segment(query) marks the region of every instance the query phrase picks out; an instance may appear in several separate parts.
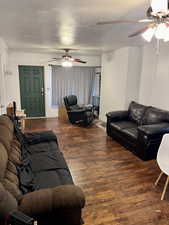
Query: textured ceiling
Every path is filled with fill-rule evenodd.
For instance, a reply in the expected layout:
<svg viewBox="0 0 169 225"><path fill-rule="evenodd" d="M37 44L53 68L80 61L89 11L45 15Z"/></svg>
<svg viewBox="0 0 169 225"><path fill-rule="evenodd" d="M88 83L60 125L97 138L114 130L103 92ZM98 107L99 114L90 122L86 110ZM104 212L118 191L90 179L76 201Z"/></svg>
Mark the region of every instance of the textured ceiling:
<svg viewBox="0 0 169 225"><path fill-rule="evenodd" d="M128 35L145 25L143 24L120 24L99 26L95 24L100 21L117 19L134 18L145 18L145 14L150 2L149 0L67 0L0 0L0 34L6 41L9 47L8 48L41 52L54 52L59 48L64 48L66 47L78 49L82 52L90 52L93 54L97 54L103 51L111 50L120 47L128 45L139 45L144 44L143 38L138 37L130 39L129 40Z"/></svg>

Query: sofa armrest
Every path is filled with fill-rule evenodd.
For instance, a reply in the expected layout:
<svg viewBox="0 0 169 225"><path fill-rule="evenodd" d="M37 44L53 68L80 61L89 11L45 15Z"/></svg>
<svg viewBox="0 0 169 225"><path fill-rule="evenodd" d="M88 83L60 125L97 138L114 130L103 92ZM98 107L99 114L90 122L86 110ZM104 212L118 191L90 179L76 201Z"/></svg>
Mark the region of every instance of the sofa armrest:
<svg viewBox="0 0 169 225"><path fill-rule="evenodd" d="M152 159L156 159L158 150L159 147L163 136L165 133L169 133L169 123L159 123L157 124L146 125L140 126L138 128L138 133L137 150L137 154L141 159L146 160Z"/></svg>
<svg viewBox="0 0 169 225"><path fill-rule="evenodd" d="M79 208L80 209L84 207L85 203L85 199L84 195L82 191L78 186L72 185L63 185L52 189L43 189L31 192L27 194L23 195L23 197L20 202L19 209L20 210L24 213L36 219L37 219L44 215L44 214L57 213L58 210L71 209L73 210L75 207L75 209Z"/></svg>
<svg viewBox="0 0 169 225"><path fill-rule="evenodd" d="M169 133L169 123L160 123L156 124L147 125L139 126L138 129L138 134L143 134L141 135L146 136L146 138L151 138L160 136L166 133Z"/></svg>
<svg viewBox="0 0 169 225"><path fill-rule="evenodd" d="M139 126L138 129L138 142L140 146L143 144L147 146L151 145L149 144L159 143L160 145L162 137L165 133L169 133L169 123L158 123L160 124L155 124Z"/></svg>
<svg viewBox="0 0 169 225"><path fill-rule="evenodd" d="M112 121L116 121L120 120L127 119L129 114L127 110L126 111L124 110L122 111L113 111L106 114L107 118L110 122Z"/></svg>

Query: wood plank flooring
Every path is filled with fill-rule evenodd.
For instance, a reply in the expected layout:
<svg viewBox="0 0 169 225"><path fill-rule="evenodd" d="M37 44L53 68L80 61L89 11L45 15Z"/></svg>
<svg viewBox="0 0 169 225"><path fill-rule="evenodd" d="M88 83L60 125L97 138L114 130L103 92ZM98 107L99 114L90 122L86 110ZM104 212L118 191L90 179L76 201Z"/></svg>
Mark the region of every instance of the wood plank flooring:
<svg viewBox="0 0 169 225"><path fill-rule="evenodd" d="M68 123L63 123L56 119L34 119L26 121L26 132L48 130L52 129L56 134L59 141L60 149L63 153L68 164L75 183L82 188L86 196L86 205L83 211L83 217L86 225L169 225L169 188L164 201L160 200L165 178L161 179L157 188L153 185L160 172L155 160L144 162L139 159L116 142L106 135L105 131L95 125L85 128L72 125Z"/></svg>

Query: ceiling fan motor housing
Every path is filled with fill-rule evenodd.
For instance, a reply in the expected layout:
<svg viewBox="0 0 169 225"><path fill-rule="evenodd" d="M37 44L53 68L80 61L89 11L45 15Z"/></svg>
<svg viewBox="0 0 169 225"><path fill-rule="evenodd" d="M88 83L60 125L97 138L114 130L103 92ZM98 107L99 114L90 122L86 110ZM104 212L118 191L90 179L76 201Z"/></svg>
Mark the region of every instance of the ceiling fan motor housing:
<svg viewBox="0 0 169 225"><path fill-rule="evenodd" d="M63 59L67 59L68 60L72 58L72 56L71 56L67 54L62 56Z"/></svg>
<svg viewBox="0 0 169 225"><path fill-rule="evenodd" d="M148 18L153 18L158 20L159 19L165 18L164 19L169 17L169 11L167 12L160 12L154 13L151 6L150 6L147 11L147 13L146 13ZM169 2L168 4L168 9L169 7Z"/></svg>

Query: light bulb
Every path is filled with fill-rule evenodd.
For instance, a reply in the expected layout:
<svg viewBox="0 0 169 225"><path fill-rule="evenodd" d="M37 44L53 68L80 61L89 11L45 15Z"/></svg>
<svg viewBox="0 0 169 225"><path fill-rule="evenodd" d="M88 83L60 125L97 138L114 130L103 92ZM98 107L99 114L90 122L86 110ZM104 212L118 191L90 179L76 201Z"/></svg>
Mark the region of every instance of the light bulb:
<svg viewBox="0 0 169 225"><path fill-rule="evenodd" d="M167 28L165 24L164 23L160 23L157 27L156 29L155 36L157 39L163 39Z"/></svg>
<svg viewBox="0 0 169 225"><path fill-rule="evenodd" d="M169 41L169 28L168 26L165 32L164 37L163 36L164 42L165 42Z"/></svg>
<svg viewBox="0 0 169 225"><path fill-rule="evenodd" d="M151 41L153 36L155 32L155 28L148 28L142 35L142 36L146 41L150 42Z"/></svg>
<svg viewBox="0 0 169 225"><path fill-rule="evenodd" d="M67 60L66 60L62 62L62 66L65 67L72 67L73 65L71 64L73 63Z"/></svg>
<svg viewBox="0 0 169 225"><path fill-rule="evenodd" d="M154 13L163 12L167 12L168 10L168 0L153 0L151 1L151 5L153 12Z"/></svg>

